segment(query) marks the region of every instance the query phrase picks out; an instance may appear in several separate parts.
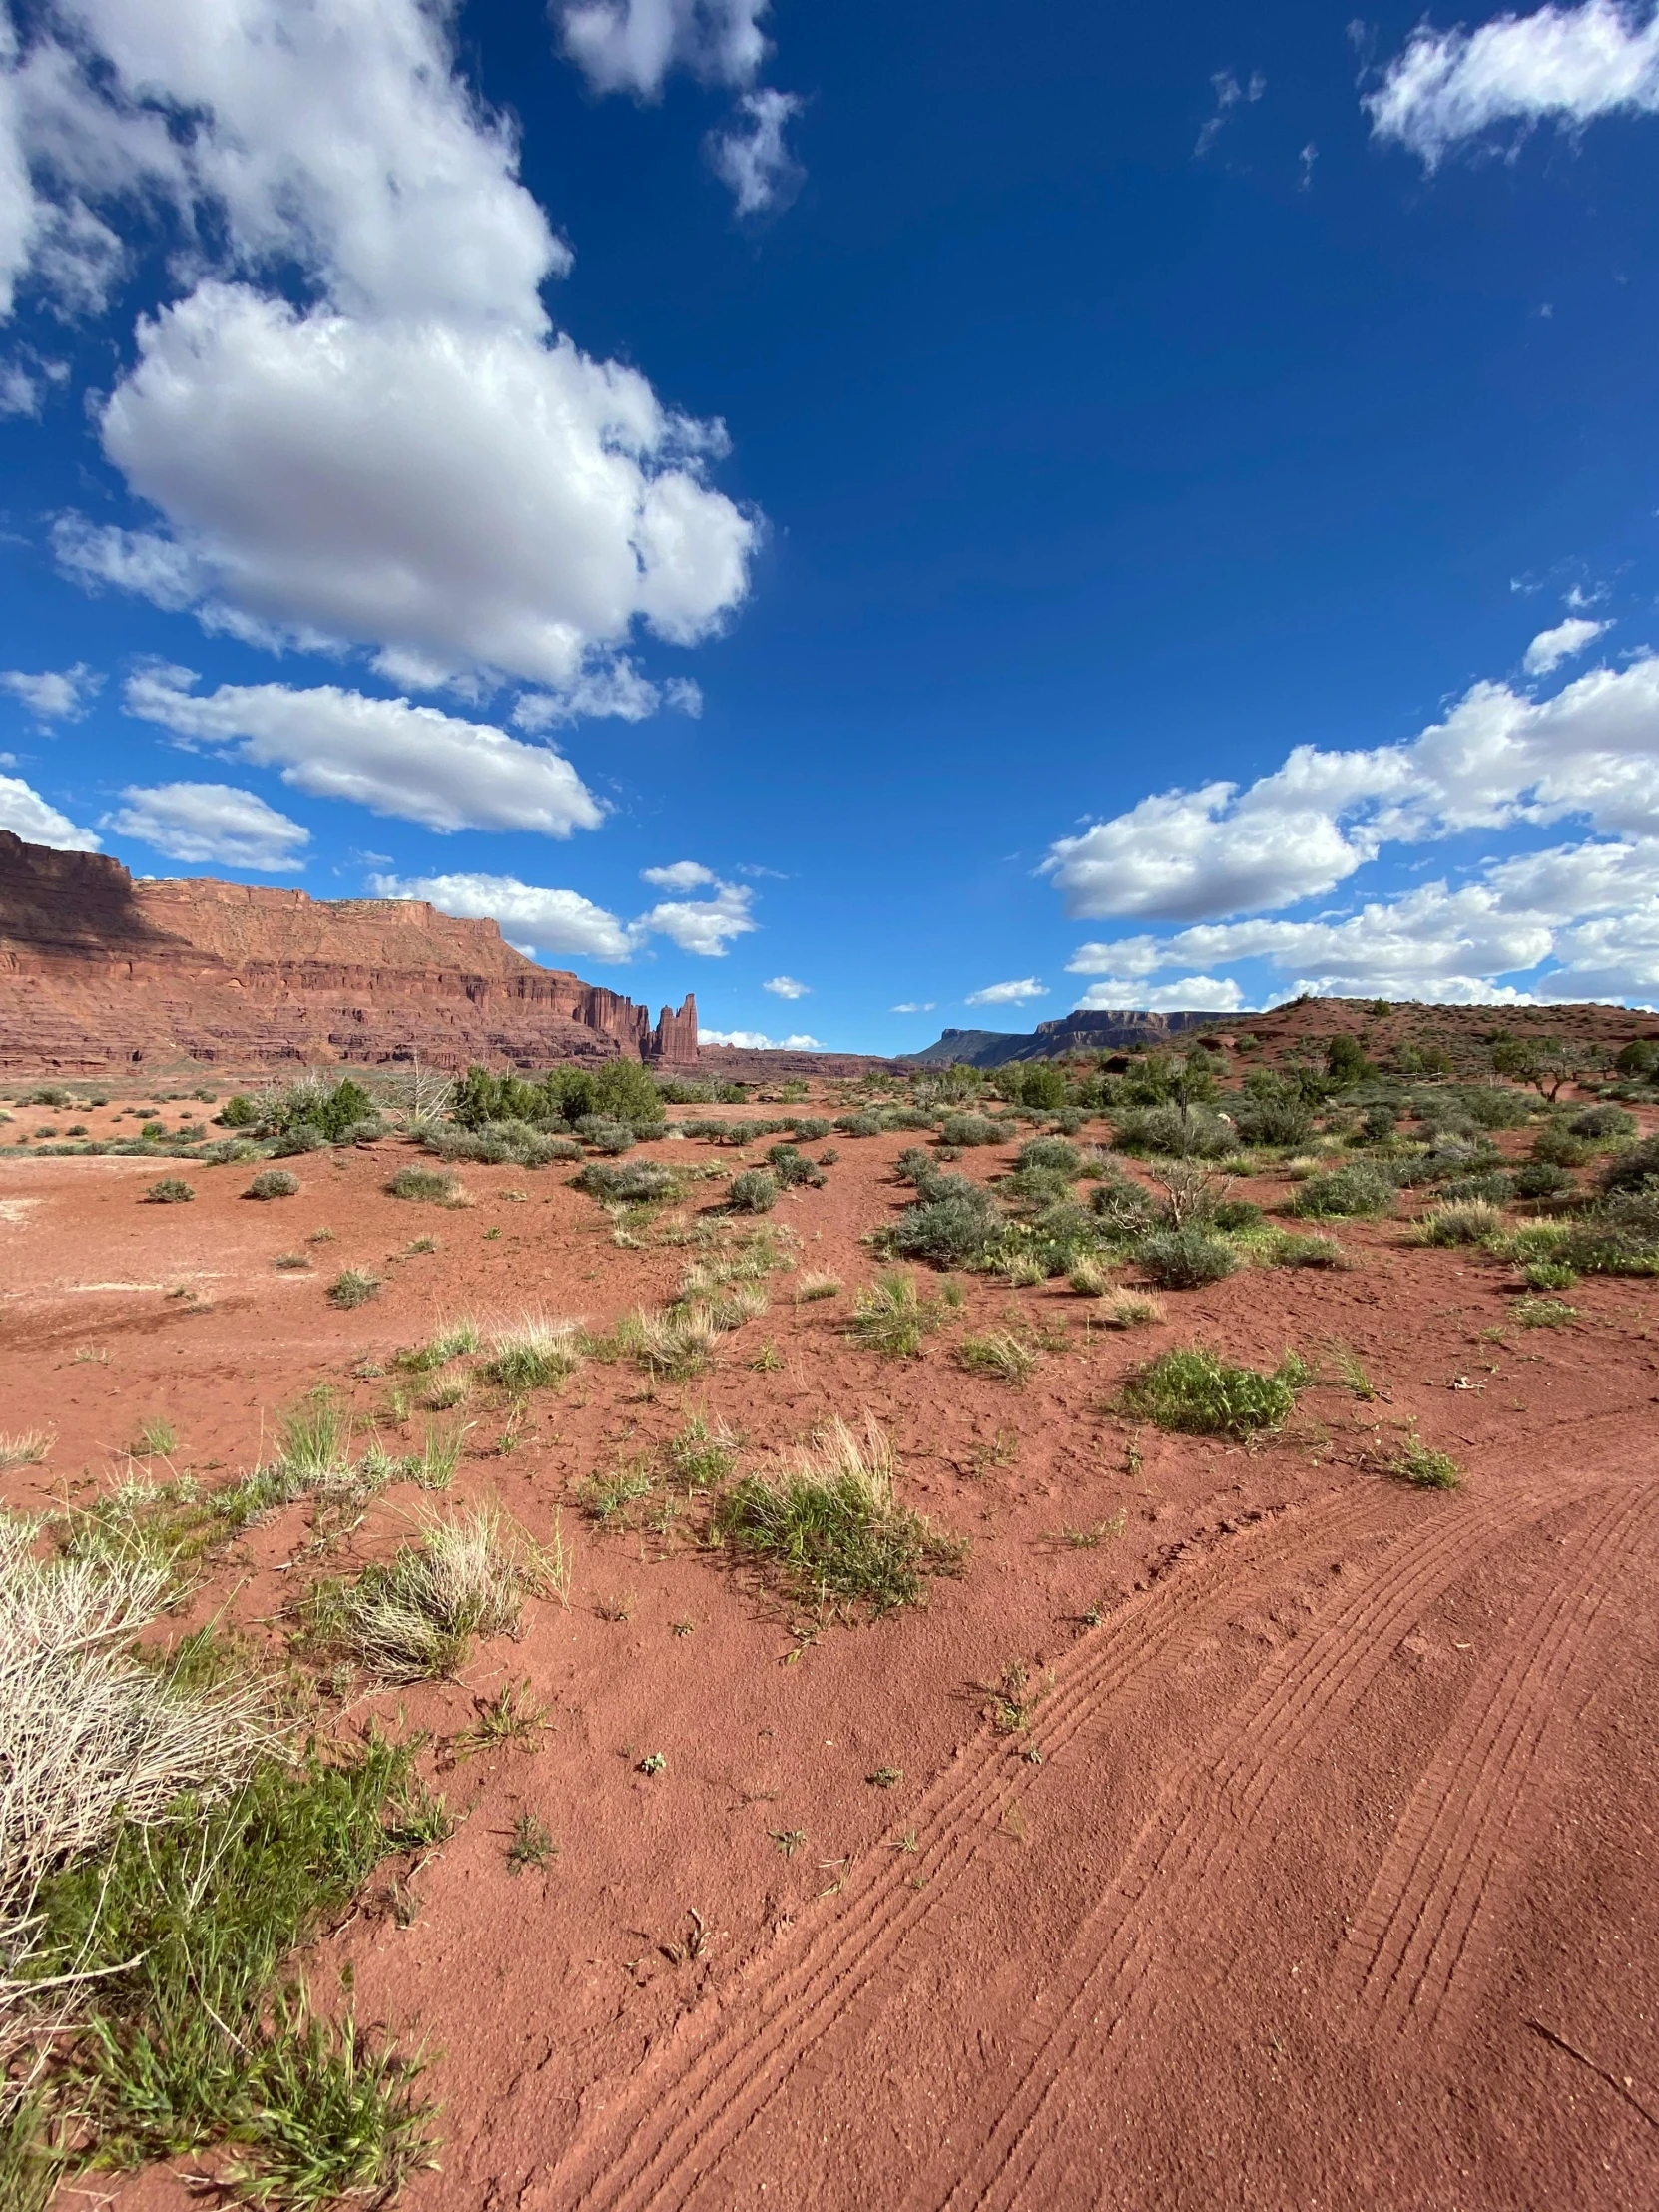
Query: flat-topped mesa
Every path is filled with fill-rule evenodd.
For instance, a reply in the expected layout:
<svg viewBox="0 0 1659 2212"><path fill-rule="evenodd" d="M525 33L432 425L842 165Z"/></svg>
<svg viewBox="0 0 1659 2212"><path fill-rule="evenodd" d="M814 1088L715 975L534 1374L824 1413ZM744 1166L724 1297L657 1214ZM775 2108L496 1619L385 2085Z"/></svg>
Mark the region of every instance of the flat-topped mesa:
<svg viewBox="0 0 1659 2212"><path fill-rule="evenodd" d="M301 890L201 879L137 880L110 856L38 847L0 830L0 1071L98 1071L172 1055L218 1061L422 1059L436 1066L460 1067L474 1061L541 1067L555 1061L623 1056L694 1068L699 1057L693 998L652 1026L648 1008L566 971L542 968L505 942L495 920L449 916L421 900L314 899Z"/></svg>

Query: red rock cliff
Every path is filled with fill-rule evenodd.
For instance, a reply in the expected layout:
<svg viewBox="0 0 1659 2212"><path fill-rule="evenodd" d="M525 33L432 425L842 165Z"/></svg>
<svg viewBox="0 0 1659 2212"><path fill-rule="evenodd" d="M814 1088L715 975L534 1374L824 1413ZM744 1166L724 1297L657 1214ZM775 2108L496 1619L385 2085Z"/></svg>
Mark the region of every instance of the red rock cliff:
<svg viewBox="0 0 1659 2212"><path fill-rule="evenodd" d="M698 1054L695 1001L651 1027L648 1009L566 971L542 969L506 944L495 921L451 918L422 901L314 900L299 890L196 879L139 882L109 856L36 847L0 830L0 1071L96 1071L182 1055L211 1063L295 1059L381 1061L420 1057L435 1065L460 1067L474 1060L541 1066L557 1060L624 1056L694 1067Z"/></svg>

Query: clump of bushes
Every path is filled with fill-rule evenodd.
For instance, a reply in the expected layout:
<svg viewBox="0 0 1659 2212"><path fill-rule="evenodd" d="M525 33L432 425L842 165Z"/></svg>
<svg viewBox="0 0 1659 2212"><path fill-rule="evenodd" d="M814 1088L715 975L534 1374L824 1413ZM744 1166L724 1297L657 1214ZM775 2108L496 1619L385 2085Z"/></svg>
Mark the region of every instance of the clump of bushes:
<svg viewBox="0 0 1659 2212"><path fill-rule="evenodd" d="M682 1195L683 1183L673 1168L662 1163L644 1160L615 1166L600 1162L588 1162L572 1180L573 1186L604 1203L654 1203L675 1200Z"/></svg>
<svg viewBox="0 0 1659 2212"><path fill-rule="evenodd" d="M1634 1117L1616 1106L1603 1104L1585 1110L1572 1117L1567 1124L1568 1133L1572 1136L1595 1144L1624 1143L1636 1136L1638 1124Z"/></svg>
<svg viewBox="0 0 1659 2212"><path fill-rule="evenodd" d="M1477 1244L1501 1233L1504 1218L1499 1207L1483 1200L1471 1199L1443 1204L1422 1217L1415 1229L1416 1240L1424 1245L1449 1246Z"/></svg>
<svg viewBox="0 0 1659 2212"><path fill-rule="evenodd" d="M1314 1117L1300 1097L1246 1094L1232 1104L1231 1113L1237 1138L1246 1145L1289 1148L1305 1144L1314 1130ZM1391 1113L1387 1125L1378 1133L1385 1135L1392 1124Z"/></svg>
<svg viewBox="0 0 1659 2212"><path fill-rule="evenodd" d="M297 1195L300 1188L299 1179L288 1170L264 1170L255 1176L244 1195L251 1200L270 1201Z"/></svg>
<svg viewBox="0 0 1659 2212"><path fill-rule="evenodd" d="M397 1171L384 1186L387 1195L399 1200L454 1206L459 1196L459 1188L453 1175L411 1165Z"/></svg>
<svg viewBox="0 0 1659 2212"><path fill-rule="evenodd" d="M1181 1227L1154 1231L1141 1239L1136 1255L1142 1270L1160 1287L1172 1290L1192 1289L1228 1277L1241 1266L1240 1256L1231 1245L1192 1222Z"/></svg>
<svg viewBox="0 0 1659 2212"><path fill-rule="evenodd" d="M1179 1158L1220 1158L1235 1149L1238 1140L1233 1124L1206 1107L1180 1106L1170 1102L1120 1114L1114 1125L1116 1143L1124 1152Z"/></svg>
<svg viewBox="0 0 1659 2212"><path fill-rule="evenodd" d="M923 1188L919 1204L906 1208L881 1236L886 1249L899 1257L927 1261L942 1268L969 1266L981 1261L1004 1227L1004 1215L986 1190L962 1176L938 1175Z"/></svg>
<svg viewBox="0 0 1659 2212"><path fill-rule="evenodd" d="M779 1183L769 1168L751 1168L734 1177L729 1188L728 1202L732 1210L759 1214L771 1211L779 1196Z"/></svg>
<svg viewBox="0 0 1659 2212"><path fill-rule="evenodd" d="M828 1181L823 1172L792 1143L778 1143L769 1148L766 1158L769 1167L781 1188L790 1188L802 1186L821 1187Z"/></svg>
<svg viewBox="0 0 1659 2212"><path fill-rule="evenodd" d="M1535 1160L1523 1163L1514 1170L1511 1178L1515 1196L1528 1201L1559 1196L1574 1188L1573 1177L1563 1168L1553 1163Z"/></svg>
<svg viewBox="0 0 1659 2212"><path fill-rule="evenodd" d="M196 1193L192 1185L179 1177L165 1177L152 1184L144 1195L143 1202L153 1204L172 1204L189 1202L195 1199Z"/></svg>
<svg viewBox="0 0 1659 2212"><path fill-rule="evenodd" d="M996 1144L1004 1140L1008 1132L1002 1124L983 1115L966 1112L949 1112L944 1115L939 1124L939 1136L942 1143L959 1149Z"/></svg>
<svg viewBox="0 0 1659 2212"><path fill-rule="evenodd" d="M585 1115L574 1123L575 1132L591 1149L614 1156L631 1150L637 1141L635 1128L630 1124L605 1115Z"/></svg>
<svg viewBox="0 0 1659 2212"><path fill-rule="evenodd" d="M1082 1174L1083 1156L1070 1141L1060 1136L1030 1138L1020 1149L1016 1159L1016 1173L1023 1175L1041 1174L1069 1184Z"/></svg>
<svg viewBox="0 0 1659 2212"><path fill-rule="evenodd" d="M377 1297L383 1287L380 1279L365 1271L348 1269L340 1272L328 1287L327 1296L331 1304L343 1310L355 1309Z"/></svg>
<svg viewBox="0 0 1659 2212"><path fill-rule="evenodd" d="M1280 1426L1294 1409L1297 1391L1311 1379L1303 1361L1289 1353L1276 1371L1266 1373L1224 1361L1201 1347L1167 1352L1128 1380L1123 1396L1129 1410L1175 1432L1244 1437Z"/></svg>
<svg viewBox="0 0 1659 2212"><path fill-rule="evenodd" d="M1392 1211L1397 1193L1392 1179L1369 1161L1354 1160L1327 1174L1312 1176L1298 1188L1291 1201L1291 1211L1300 1216L1346 1218L1382 1215Z"/></svg>
<svg viewBox="0 0 1659 2212"><path fill-rule="evenodd" d="M1603 1167L1600 1179L1603 1190L1609 1192L1641 1189L1650 1177L1659 1179L1659 1135L1654 1135L1628 1146L1614 1155Z"/></svg>
<svg viewBox="0 0 1659 2212"><path fill-rule="evenodd" d="M462 1161L488 1165L510 1164L535 1169L563 1161L575 1161L584 1158L583 1146L572 1137L547 1134L519 1121L500 1121L474 1132L447 1126L427 1131L423 1140L428 1150L447 1162Z"/></svg>
<svg viewBox="0 0 1659 2212"><path fill-rule="evenodd" d="M849 1334L858 1345L895 1358L919 1357L925 1336L938 1327L940 1318L935 1301L921 1299L914 1278L905 1271L892 1271L854 1292Z"/></svg>

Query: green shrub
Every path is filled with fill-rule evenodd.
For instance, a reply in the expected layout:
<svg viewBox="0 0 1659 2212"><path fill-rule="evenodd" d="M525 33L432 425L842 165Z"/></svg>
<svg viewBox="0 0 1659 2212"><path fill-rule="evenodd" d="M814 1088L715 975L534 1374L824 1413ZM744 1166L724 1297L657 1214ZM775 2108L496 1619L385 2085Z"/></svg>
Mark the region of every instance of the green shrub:
<svg viewBox="0 0 1659 2212"><path fill-rule="evenodd" d="M673 1168L659 1162L641 1161L618 1166L589 1161L572 1181L574 1187L605 1203L651 1203L679 1199L685 1186Z"/></svg>
<svg viewBox="0 0 1659 2212"><path fill-rule="evenodd" d="M1659 1040L1643 1038L1633 1040L1622 1048L1615 1062L1616 1071L1622 1076L1639 1080L1650 1080L1659 1068Z"/></svg>
<svg viewBox="0 0 1659 2212"><path fill-rule="evenodd" d="M1447 1454L1429 1447L1413 1434L1407 1437L1390 1463L1390 1472L1414 1486L1454 1491L1461 1486L1461 1473L1455 1461Z"/></svg>
<svg viewBox="0 0 1659 2212"><path fill-rule="evenodd" d="M260 1119L259 1111L252 1099L244 1095L238 1094L232 1096L225 1104L217 1118L222 1125L231 1128L253 1127Z"/></svg>
<svg viewBox="0 0 1659 2212"><path fill-rule="evenodd" d="M971 1113L953 1112L944 1115L939 1124L939 1137L944 1144L958 1148L992 1145L1003 1142L1008 1133L1004 1125L985 1116Z"/></svg>
<svg viewBox="0 0 1659 2212"><path fill-rule="evenodd" d="M458 1192L455 1178L450 1174L414 1166L405 1166L397 1171L384 1186L385 1194L400 1200L448 1205L453 1203Z"/></svg>
<svg viewBox="0 0 1659 2212"><path fill-rule="evenodd" d="M1629 1146L1613 1155L1602 1168L1600 1179L1603 1189L1609 1192L1641 1188L1649 1177L1659 1178L1659 1135L1653 1135Z"/></svg>
<svg viewBox="0 0 1659 2212"><path fill-rule="evenodd" d="M890 1357L919 1357L925 1336L940 1325L936 1303L920 1298L914 1278L902 1270L881 1275L874 1284L854 1291L848 1332L857 1344Z"/></svg>
<svg viewBox="0 0 1659 2212"><path fill-rule="evenodd" d="M266 1170L255 1176L244 1195L250 1199L268 1201L297 1195L300 1187L298 1178L286 1170Z"/></svg>
<svg viewBox="0 0 1659 2212"><path fill-rule="evenodd" d="M753 1168L742 1172L733 1178L729 1188L728 1203L733 1210L758 1214L770 1211L776 1203L779 1195L779 1182L769 1169Z"/></svg>
<svg viewBox="0 0 1659 2212"><path fill-rule="evenodd" d="M1573 1287L1579 1279L1575 1268L1562 1262L1545 1260L1528 1263L1523 1270L1524 1279L1529 1289L1536 1291L1555 1291Z"/></svg>
<svg viewBox="0 0 1659 2212"><path fill-rule="evenodd" d="M1304 1365L1291 1355L1271 1375L1221 1360L1202 1348L1168 1351L1129 1379L1124 1393L1127 1408L1167 1429L1187 1433L1244 1436L1281 1425L1295 1407L1297 1390L1309 1380Z"/></svg>
<svg viewBox="0 0 1659 2212"><path fill-rule="evenodd" d="M791 1143L778 1143L769 1148L765 1158L781 1189L803 1186L822 1187L827 1179L819 1168Z"/></svg>
<svg viewBox="0 0 1659 2212"><path fill-rule="evenodd" d="M1004 1226L1004 1216L988 1193L964 1177L937 1176L920 1204L906 1208L882 1235L883 1246L900 1257L928 1261L940 1267L969 1266L981 1260Z"/></svg>
<svg viewBox="0 0 1659 2212"><path fill-rule="evenodd" d="M1347 1256L1340 1244L1331 1238L1318 1235L1304 1236L1282 1233L1273 1240L1267 1255L1271 1263L1278 1266L1341 1269L1348 1265Z"/></svg>
<svg viewBox="0 0 1659 2212"><path fill-rule="evenodd" d="M1311 1177L1298 1188L1291 1201L1291 1211L1299 1216L1317 1218L1349 1218L1386 1214L1394 1208L1396 1193L1393 1180L1369 1161L1353 1160L1331 1173Z"/></svg>
<svg viewBox="0 0 1659 2212"><path fill-rule="evenodd" d="M1561 1167L1553 1163L1534 1160L1522 1164L1513 1171L1512 1182L1517 1198L1533 1200L1558 1196L1574 1188L1573 1177Z"/></svg>
<svg viewBox="0 0 1659 2212"><path fill-rule="evenodd" d="M1016 1159L1016 1172L1023 1174L1037 1173L1058 1178L1065 1185L1081 1176L1084 1164L1081 1152L1064 1137L1039 1137L1027 1141L1020 1149Z"/></svg>
<svg viewBox="0 0 1659 2212"><path fill-rule="evenodd" d="M1209 1234L1193 1223L1180 1228L1156 1231L1142 1238L1135 1255L1143 1271L1160 1287L1173 1290L1196 1288L1229 1276L1241 1266L1239 1254L1221 1238Z"/></svg>
<svg viewBox="0 0 1659 2212"><path fill-rule="evenodd" d="M1573 1136L1567 1126L1558 1122L1552 1122L1539 1129L1532 1140L1531 1153L1532 1160L1566 1169L1583 1165L1591 1155L1592 1147L1583 1139ZM1608 1167L1617 1166L1617 1158Z"/></svg>
<svg viewBox="0 0 1659 2212"><path fill-rule="evenodd" d="M1009 1330L993 1329L981 1335L965 1335L957 1349L957 1363L968 1373L981 1375L1022 1387L1035 1370L1038 1356L1034 1350Z"/></svg>
<svg viewBox="0 0 1659 2212"><path fill-rule="evenodd" d="M381 1280L362 1270L343 1270L328 1287L327 1297L334 1306L347 1310L361 1306L378 1296L382 1288Z"/></svg>
<svg viewBox="0 0 1659 2212"><path fill-rule="evenodd" d="M1253 1229L1264 1220L1264 1210L1259 1204L1246 1200L1232 1200L1222 1199L1212 1207L1208 1217L1209 1224L1218 1232L1233 1233Z"/></svg>
<svg viewBox="0 0 1659 2212"><path fill-rule="evenodd" d="M1566 1327L1577 1318L1577 1309L1569 1304L1559 1300L1540 1297L1523 1297L1510 1308L1510 1317L1521 1327Z"/></svg>
<svg viewBox="0 0 1659 2212"><path fill-rule="evenodd" d="M872 1418L862 1440L837 1418L815 1451L802 1456L794 1467L772 1478L753 1475L743 1478L718 1502L714 1529L732 1548L766 1566L802 1603L831 1604L847 1613L861 1607L872 1617L923 1601L929 1576L962 1572L967 1542L934 1533L925 1519L897 1501L890 1447Z"/></svg>
<svg viewBox="0 0 1659 2212"><path fill-rule="evenodd" d="M1481 1200L1468 1200L1441 1205L1421 1218L1415 1229L1416 1241L1429 1246L1455 1246L1475 1244L1502 1233L1503 1217L1500 1208Z"/></svg>
<svg viewBox="0 0 1659 2212"><path fill-rule="evenodd" d="M1514 1193L1513 1181L1508 1174L1497 1171L1488 1172L1451 1179L1442 1184L1439 1195L1444 1203L1479 1202L1499 1207L1508 1202Z"/></svg>
<svg viewBox="0 0 1659 2212"><path fill-rule="evenodd" d="M1603 1104L1589 1108L1573 1116L1567 1125L1569 1134L1580 1139L1596 1143L1615 1142L1623 1143L1635 1137L1639 1126L1635 1117L1615 1106Z"/></svg>
<svg viewBox="0 0 1659 2212"><path fill-rule="evenodd" d="M637 1140L633 1125L605 1115L583 1115L574 1124L576 1133L593 1149L611 1156L619 1155L632 1149Z"/></svg>
<svg viewBox="0 0 1659 2212"><path fill-rule="evenodd" d="M152 1184L145 1194L143 1202L154 1204L171 1204L193 1201L196 1195L194 1189L188 1182L176 1177L165 1177Z"/></svg>
<svg viewBox="0 0 1659 2212"><path fill-rule="evenodd" d="M837 1117L833 1125L835 1130L844 1135L861 1138L872 1137L881 1134L885 1126L882 1116L877 1112L866 1109L858 1112Z"/></svg>
<svg viewBox="0 0 1659 2212"><path fill-rule="evenodd" d="M1118 1116L1113 1127L1118 1147L1126 1152L1180 1158L1220 1158L1235 1148L1237 1140L1233 1127L1218 1115L1202 1107L1188 1107L1185 1111L1174 1103L1133 1110Z"/></svg>
<svg viewBox="0 0 1659 2212"><path fill-rule="evenodd" d="M1229 1110L1238 1139L1245 1145L1294 1148L1306 1143L1314 1131L1314 1117L1299 1098L1255 1097L1246 1095L1229 1101ZM1392 1117L1390 1112L1387 1128L1391 1128Z"/></svg>

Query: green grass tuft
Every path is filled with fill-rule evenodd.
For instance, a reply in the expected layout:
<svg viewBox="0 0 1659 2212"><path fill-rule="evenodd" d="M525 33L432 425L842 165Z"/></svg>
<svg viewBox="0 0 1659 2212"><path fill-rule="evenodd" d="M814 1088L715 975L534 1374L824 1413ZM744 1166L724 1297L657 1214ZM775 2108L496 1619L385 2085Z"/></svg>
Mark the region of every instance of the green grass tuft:
<svg viewBox="0 0 1659 2212"><path fill-rule="evenodd" d="M1200 1347L1166 1352L1129 1380L1123 1392L1128 1409L1172 1431L1243 1436L1280 1426L1294 1409L1297 1389L1307 1381L1307 1370L1290 1355L1273 1374L1226 1362Z"/></svg>

